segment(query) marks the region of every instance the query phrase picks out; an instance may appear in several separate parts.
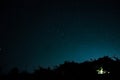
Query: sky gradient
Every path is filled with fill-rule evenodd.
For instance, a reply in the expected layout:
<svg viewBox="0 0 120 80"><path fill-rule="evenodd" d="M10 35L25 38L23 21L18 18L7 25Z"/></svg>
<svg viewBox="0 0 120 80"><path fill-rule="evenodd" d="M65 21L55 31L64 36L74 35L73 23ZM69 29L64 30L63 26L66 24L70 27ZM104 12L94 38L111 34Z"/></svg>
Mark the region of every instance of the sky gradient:
<svg viewBox="0 0 120 80"><path fill-rule="evenodd" d="M1 14L3 21L2 19L3 24L1 24L1 29L0 31L2 35L0 35L1 37L0 50L1 65L6 71L14 67L18 67L19 69L24 70L32 71L39 66L46 67L53 67L59 64L64 63L64 61L70 61L81 62L87 60L91 58L98 58L104 56L115 56L119 57L120 55L120 22L119 24L120 18L120 8L118 3L114 1L111 0L107 1L90 1L84 0L86 1L72 0L64 0L66 1L58 0L54 1L44 0L39 1L25 0L24 1L20 0L16 1L12 0L14 1L9 1L4 3L3 6L2 14Z"/></svg>

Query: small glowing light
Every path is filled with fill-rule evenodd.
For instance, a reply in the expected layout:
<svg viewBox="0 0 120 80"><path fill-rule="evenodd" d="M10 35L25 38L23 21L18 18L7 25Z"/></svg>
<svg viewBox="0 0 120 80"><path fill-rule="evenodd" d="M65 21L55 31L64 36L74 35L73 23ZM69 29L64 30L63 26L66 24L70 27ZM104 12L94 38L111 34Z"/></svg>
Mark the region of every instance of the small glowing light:
<svg viewBox="0 0 120 80"><path fill-rule="evenodd" d="M100 74L105 74L106 72L106 70L105 72L101 66L97 71L99 75Z"/></svg>
<svg viewBox="0 0 120 80"><path fill-rule="evenodd" d="M106 72L109 74L110 74L110 72Z"/></svg>

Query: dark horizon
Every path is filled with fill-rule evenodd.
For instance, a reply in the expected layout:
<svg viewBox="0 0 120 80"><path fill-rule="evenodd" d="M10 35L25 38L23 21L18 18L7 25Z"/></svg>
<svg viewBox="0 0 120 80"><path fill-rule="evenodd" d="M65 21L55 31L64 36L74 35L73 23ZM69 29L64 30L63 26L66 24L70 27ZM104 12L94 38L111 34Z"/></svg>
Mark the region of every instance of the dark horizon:
<svg viewBox="0 0 120 80"><path fill-rule="evenodd" d="M80 80L84 79L87 80L85 79L96 80L118 80L120 79L119 75L120 69L120 59L116 57L113 58L115 59L113 59L108 56L103 56L105 57L102 57L96 60L92 60L86 61L82 63L70 62L64 62L64 64L60 64L53 69L49 68L38 67L38 68L33 71L35 72L30 73L26 71L24 71L20 72L18 68L15 68L11 69L11 71L6 74L1 73L1 70L0 73L0 80L67 80L65 79L70 80Z"/></svg>
<svg viewBox="0 0 120 80"><path fill-rule="evenodd" d="M49 70L50 69L50 70L56 70L57 68L61 67L61 65L64 65L64 64L69 63L69 64L75 63L75 64L84 64L84 63L87 63L88 64L88 63L91 63L91 62L95 64L94 67L96 67L96 69L102 67L102 65L107 63L99 63L100 62L103 60L104 61L105 58L105 61L108 59L108 60L116 61L117 62L117 61L119 62L118 64L120 63L120 57L117 57L117 56L112 56L111 58L110 56L103 56L103 57L99 57L99 58L91 58L82 62L75 62L75 61L64 61L64 62L53 66L48 66L46 67L39 65L37 67L30 71L26 69L22 70L18 67L17 66L14 66L15 67L9 68L9 70L5 70L4 66L0 66L0 74L5 74L6 75L6 74L9 74L11 71L15 69L15 70L18 70L19 73L26 72L30 74L33 74L36 70L39 70L41 68L41 69L46 69L47 70L48 69ZM109 64L112 64L111 61L109 61ZM96 64L94 62L98 62ZM87 68L88 66L86 66ZM68 66L71 67L71 66ZM97 64L98 63L98 64ZM114 66L114 65L113 65ZM77 66L76 66L77 67ZM109 66L108 67L109 67Z"/></svg>

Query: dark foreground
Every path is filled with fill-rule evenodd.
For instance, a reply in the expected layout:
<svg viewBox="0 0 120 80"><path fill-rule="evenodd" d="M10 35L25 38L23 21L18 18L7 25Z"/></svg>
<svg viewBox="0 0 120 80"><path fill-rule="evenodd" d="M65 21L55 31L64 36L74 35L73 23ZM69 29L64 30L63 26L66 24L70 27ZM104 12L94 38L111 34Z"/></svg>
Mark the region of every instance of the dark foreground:
<svg viewBox="0 0 120 80"><path fill-rule="evenodd" d="M34 71L34 73L29 73L25 71L21 72L16 68L13 69L7 74L6 75L1 73L0 76L0 80L120 80L120 59L116 58L112 59L107 56L106 56L102 58L100 58L97 60L92 60L81 63L69 62L65 62L64 64L60 64L60 65L53 69L48 68L46 69L45 69L41 67L37 70Z"/></svg>

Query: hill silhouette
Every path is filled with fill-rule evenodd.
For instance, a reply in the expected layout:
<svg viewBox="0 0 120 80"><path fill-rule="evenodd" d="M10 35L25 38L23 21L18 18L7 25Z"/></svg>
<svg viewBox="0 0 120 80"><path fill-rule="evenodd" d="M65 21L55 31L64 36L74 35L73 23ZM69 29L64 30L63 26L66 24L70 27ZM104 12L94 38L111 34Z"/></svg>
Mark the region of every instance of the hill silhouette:
<svg viewBox="0 0 120 80"><path fill-rule="evenodd" d="M88 80L86 79L93 80L120 80L120 75L119 77L120 71L120 59L116 58L117 57L111 58L107 56L105 56L103 57L98 59L86 61L82 63L70 62L65 61L64 64L60 64L60 65L55 67L54 69L49 68L45 69L47 68L38 67L40 68L33 71L35 72L31 73L27 72L28 71L19 72L19 69L17 68L13 68L8 74L4 74L0 73L0 80Z"/></svg>

